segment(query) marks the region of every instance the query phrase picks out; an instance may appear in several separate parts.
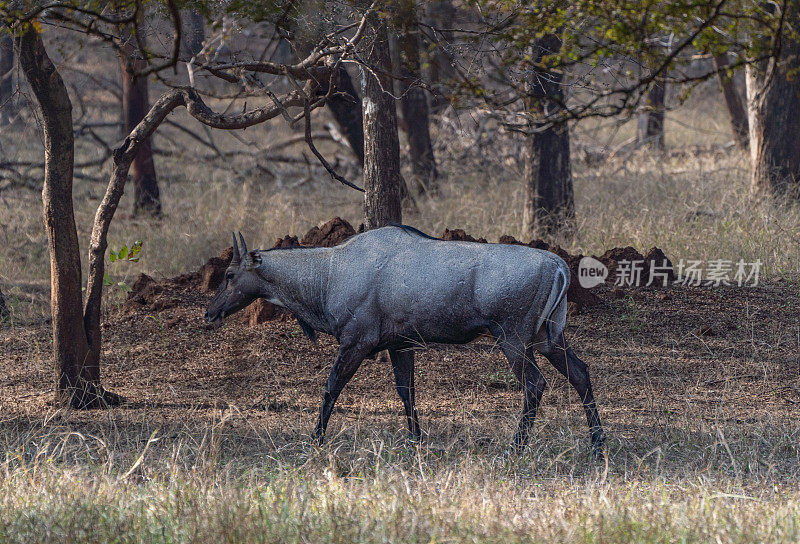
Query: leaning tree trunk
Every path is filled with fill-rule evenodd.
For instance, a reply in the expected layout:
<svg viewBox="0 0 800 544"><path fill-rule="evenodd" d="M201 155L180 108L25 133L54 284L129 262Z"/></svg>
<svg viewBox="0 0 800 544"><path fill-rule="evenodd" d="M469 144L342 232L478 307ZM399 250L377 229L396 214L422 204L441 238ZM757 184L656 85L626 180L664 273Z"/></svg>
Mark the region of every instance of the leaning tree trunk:
<svg viewBox="0 0 800 544"><path fill-rule="evenodd" d="M135 74L146 67L146 61L136 58L136 46L129 40L121 45L119 60L122 75L123 97L122 101L124 134L130 133L143 118L149 109L147 77L139 77ZM132 178L134 183L134 214L147 213L157 216L161 213L160 193L157 181L150 138L149 137L137 154L131 169Z"/></svg>
<svg viewBox="0 0 800 544"><path fill-rule="evenodd" d="M800 18L800 0L791 0L788 4L786 17L787 27L783 29L780 57L749 64L746 69L750 144L752 163L751 186L753 193L796 197L800 196L800 153L797 148L800 137L800 80L797 76L800 65L800 41L794 33Z"/></svg>
<svg viewBox="0 0 800 544"><path fill-rule="evenodd" d="M646 97L643 111L639 115L637 137L637 142L642 145L647 145L651 150L659 152L663 151L665 147L664 134L665 104L665 87L663 82L656 82L649 90Z"/></svg>
<svg viewBox="0 0 800 544"><path fill-rule="evenodd" d="M525 168L526 192L525 206L523 212L523 234L530 237L536 234L553 235L559 232L570 231L574 228L574 201L570 154L569 129L565 120L559 121L559 113L563 107L564 96L561 84L563 77L562 72L545 68L544 71L535 71L528 81L529 96L525 101L533 119L527 139L527 148ZM549 52L558 51L561 45L560 38L554 35L546 35L537 44L535 54L539 65L543 56Z"/></svg>
<svg viewBox="0 0 800 544"><path fill-rule="evenodd" d="M360 165L364 165L364 134L361 98L358 93L349 74L341 64L331 79L320 79L315 93L319 96L325 96L329 94L331 82L334 88L326 103L337 124L347 140ZM316 39L320 39L319 35L298 39L295 45L300 55L307 55L312 52Z"/></svg>
<svg viewBox="0 0 800 544"><path fill-rule="evenodd" d="M343 66L340 66L333 78L334 90L326 103L362 167L364 163L364 132L361 100L348 73ZM329 80L319 81L318 94L324 96L329 92Z"/></svg>
<svg viewBox="0 0 800 544"><path fill-rule="evenodd" d="M728 53L714 56L714 62L726 105L729 113L731 126L732 131L736 145L743 151L747 151L749 147L749 129L746 109L742 101L740 93L737 91L733 76L727 71L730 64Z"/></svg>
<svg viewBox="0 0 800 544"><path fill-rule="evenodd" d="M366 44L365 61L369 69L362 68L362 77L364 152L365 224L367 229L377 228L394 222L401 223L401 186L403 182L400 171L399 148L395 102L392 96L391 60L388 33L386 20L373 11L367 17L367 35L373 36L373 42Z"/></svg>
<svg viewBox="0 0 800 544"><path fill-rule="evenodd" d="M420 77L420 38L416 15L416 6L414 0L405 0L399 4L398 17L400 21L399 54L401 110L408 134L413 174L420 186L420 193L428 192L435 193L438 174L429 129L429 112L426 93L418 84Z"/></svg>
<svg viewBox="0 0 800 544"><path fill-rule="evenodd" d="M12 102L13 90L13 65L14 61L13 38L9 35L3 35L0 35L0 125L8 124L13 116L13 106Z"/></svg>
<svg viewBox="0 0 800 544"><path fill-rule="evenodd" d="M453 29L456 12L451 0L435 0L428 3L427 7L434 41L429 49L428 70L428 77L432 85L436 87L437 91L431 99L431 113L438 113L447 107L450 102L447 96L449 93L447 87L455 79L456 73L452 58L446 51L454 42Z"/></svg>
<svg viewBox="0 0 800 544"><path fill-rule="evenodd" d="M204 19L198 11L193 9L186 9L181 11L181 19L183 23L182 34L182 41L183 51L186 57L192 57L197 54L202 50L205 37Z"/></svg>
<svg viewBox="0 0 800 544"><path fill-rule="evenodd" d="M56 397L57 402L79 408L94 407L118 402L120 398L103 390L100 381L99 359L92 357L84 326L82 307L81 263L72 200L74 149L71 104L66 88L60 75L48 56L39 34L31 24L17 40L21 67L37 101L41 114L45 155L44 185L42 193L44 221L47 232L51 266L51 306L54 354L57 386Z"/></svg>

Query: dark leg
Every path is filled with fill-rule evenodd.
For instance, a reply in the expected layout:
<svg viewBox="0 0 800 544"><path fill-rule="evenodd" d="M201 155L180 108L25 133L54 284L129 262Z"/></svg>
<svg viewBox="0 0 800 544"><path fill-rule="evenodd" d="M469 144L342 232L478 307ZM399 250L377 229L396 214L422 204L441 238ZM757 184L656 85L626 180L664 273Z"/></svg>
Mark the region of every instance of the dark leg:
<svg viewBox="0 0 800 544"><path fill-rule="evenodd" d="M320 446L323 442L326 428L335 403L343 389L353 376L359 367L364 358L362 354L352 349L346 349L340 346L339 351L332 367L330 375L325 387L324 395L319 417L312 438L319 441Z"/></svg>
<svg viewBox="0 0 800 544"><path fill-rule="evenodd" d="M544 354L557 370L568 379L570 383L578 393L583 404L591 434L593 454L600 459L603 455L604 443L604 434L592 389L588 367L572 350L567 344L562 335L554 345L552 352Z"/></svg>
<svg viewBox="0 0 800 544"><path fill-rule="evenodd" d="M546 382L534 360L533 350L525 347L523 343L504 340L499 344L508 360L512 370L523 387L524 393L523 409L519 427L514 439L514 445L517 449L521 449L527 444L529 431L535 419L542 395L546 386Z"/></svg>
<svg viewBox="0 0 800 544"><path fill-rule="evenodd" d="M421 439L421 434L415 403L414 374L414 353L410 350L401 350L389 349L389 354L392 362L397 391L403 402L407 419L409 434L409 439L414 442L419 442Z"/></svg>

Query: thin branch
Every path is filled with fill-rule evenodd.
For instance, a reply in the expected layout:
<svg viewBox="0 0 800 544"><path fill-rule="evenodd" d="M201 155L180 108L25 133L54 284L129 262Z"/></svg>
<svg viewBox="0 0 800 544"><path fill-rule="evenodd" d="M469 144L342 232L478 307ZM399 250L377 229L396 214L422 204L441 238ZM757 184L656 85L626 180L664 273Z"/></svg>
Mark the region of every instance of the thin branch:
<svg viewBox="0 0 800 544"><path fill-rule="evenodd" d="M338 174L317 149L313 141L311 129L311 104L309 100L306 100L304 105L305 127L305 140L309 148L328 172L334 180L336 180L345 185L361 192L365 192L364 189L352 183L342 176ZM320 101L324 103L324 99Z"/></svg>

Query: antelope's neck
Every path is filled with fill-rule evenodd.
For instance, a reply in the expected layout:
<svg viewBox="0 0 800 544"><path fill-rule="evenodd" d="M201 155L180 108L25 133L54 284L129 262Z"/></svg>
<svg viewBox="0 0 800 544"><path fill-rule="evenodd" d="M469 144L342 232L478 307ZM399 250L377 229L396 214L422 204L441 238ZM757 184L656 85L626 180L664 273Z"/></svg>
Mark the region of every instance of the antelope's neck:
<svg viewBox="0 0 800 544"><path fill-rule="evenodd" d="M271 287L274 292L265 293L270 301L284 307L318 331L329 333L330 327L324 311L327 295L326 288L328 280L330 257L330 248L310 248L294 250L290 249L271 252L266 252L263 256L264 261L268 261L268 267Z"/></svg>

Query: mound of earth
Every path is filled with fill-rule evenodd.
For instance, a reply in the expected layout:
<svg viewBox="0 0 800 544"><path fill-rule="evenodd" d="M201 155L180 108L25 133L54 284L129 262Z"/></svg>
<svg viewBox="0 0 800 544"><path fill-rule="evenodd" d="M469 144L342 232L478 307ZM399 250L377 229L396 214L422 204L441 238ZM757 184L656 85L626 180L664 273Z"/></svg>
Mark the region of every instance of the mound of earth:
<svg viewBox="0 0 800 544"><path fill-rule="evenodd" d="M356 232L352 225L345 220L337 216L320 227L312 227L301 240L300 244L305 246L328 247L332 247L340 244L352 236L356 234Z"/></svg>
<svg viewBox="0 0 800 544"><path fill-rule="evenodd" d="M299 241L297 236L293 236L287 235L276 240L275 245L274 243L273 248L283 249L300 246L301 245Z"/></svg>
<svg viewBox="0 0 800 544"><path fill-rule="evenodd" d="M212 257L199 271L201 279L201 283L200 287L202 291L209 293L215 291L224 279L226 270L232 260L233 252L233 247L228 247L222 251L218 257Z"/></svg>
<svg viewBox="0 0 800 544"><path fill-rule="evenodd" d="M487 239L483 238L476 239L468 234L462 229L457 229L451 230L446 228L443 233L439 236L442 240L449 241L465 241L472 242L487 243Z"/></svg>
<svg viewBox="0 0 800 544"><path fill-rule="evenodd" d="M653 280L655 285L659 286L663 285L663 278L670 282L676 279L672 262L666 256L660 248L653 246L644 256L631 246L622 248L618 247L607 251L601 256L596 258L608 268L609 272L608 278L612 281L617 280L622 262L627 268L624 274L630 277L631 266L635 266L639 271L639 285L647 285L650 279L651 268L654 276Z"/></svg>
<svg viewBox="0 0 800 544"><path fill-rule="evenodd" d="M601 256L596 258L608 268L609 274L608 278L613 279L617 277L617 272L620 261L644 261L644 256L631 246L628 246L623 248L619 247L614 248L607 251ZM642 277L646 278L649 272L649 267L642 269Z"/></svg>
<svg viewBox="0 0 800 544"><path fill-rule="evenodd" d="M130 312L140 308L145 308L152 311L160 311L177 306L181 303L180 298L176 296L169 287L171 280L159 283L151 277L142 273L133 284L123 307L123 311Z"/></svg>
<svg viewBox="0 0 800 544"><path fill-rule="evenodd" d="M660 248L653 246L644 256L645 263L649 265L649 267L658 267L665 271L667 279L671 282L675 281L677 277L675 273L673 264Z"/></svg>

